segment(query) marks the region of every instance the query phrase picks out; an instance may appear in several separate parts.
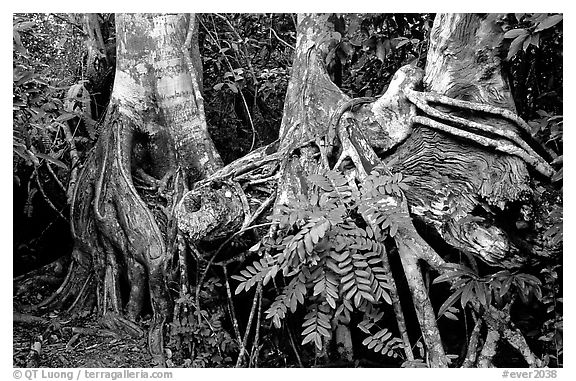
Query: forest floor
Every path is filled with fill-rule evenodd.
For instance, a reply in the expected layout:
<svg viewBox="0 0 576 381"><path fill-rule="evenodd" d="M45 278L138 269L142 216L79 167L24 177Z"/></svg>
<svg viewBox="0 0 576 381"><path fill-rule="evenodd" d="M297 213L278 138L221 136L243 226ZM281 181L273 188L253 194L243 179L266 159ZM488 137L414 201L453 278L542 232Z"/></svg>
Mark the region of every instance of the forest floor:
<svg viewBox="0 0 576 381"><path fill-rule="evenodd" d="M15 287L15 295L13 299L13 367L27 367L31 358L31 348L37 342L41 343L40 356L34 358L32 367L67 368L74 368L78 367L87 368L148 368L153 367L153 361L147 349L147 336L143 335L138 338L122 335L102 328L94 316L87 311L81 315L69 316L55 311L33 316L26 313L24 306L37 304L52 294L60 283L46 284L39 279L29 283L24 292L19 292L21 288ZM142 329L147 330L150 319L143 321L140 325Z"/></svg>
<svg viewBox="0 0 576 381"><path fill-rule="evenodd" d="M139 338L111 336L102 335L102 329L93 318L78 319L61 322L56 317L48 327L42 324L29 323L23 324L15 322L13 328L13 367L26 367L29 354L32 346L39 336L47 337L42 341L41 353L38 367L61 368L74 368L78 367L87 368L135 368L148 368L154 365L148 352L146 336ZM88 334L87 332L95 333L100 331L100 334ZM85 333L74 333L82 331Z"/></svg>

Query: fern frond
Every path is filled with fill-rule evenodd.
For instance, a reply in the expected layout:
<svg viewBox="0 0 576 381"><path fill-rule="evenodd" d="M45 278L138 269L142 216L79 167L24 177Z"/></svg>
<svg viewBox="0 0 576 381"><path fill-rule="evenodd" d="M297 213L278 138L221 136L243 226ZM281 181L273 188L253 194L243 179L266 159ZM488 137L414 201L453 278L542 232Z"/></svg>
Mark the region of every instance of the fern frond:
<svg viewBox="0 0 576 381"><path fill-rule="evenodd" d="M303 345L313 341L318 350L322 350L322 338L331 338L330 307L324 303L319 306L317 304L313 304L310 308L310 312L305 317L302 325L303 329L302 336L305 336L302 342Z"/></svg>
<svg viewBox="0 0 576 381"><path fill-rule="evenodd" d="M279 267L271 257L264 257L258 260L257 260L251 265L240 271L240 275L232 275L231 277L236 280L240 281L240 282L235 291L236 295L243 291L247 291L255 285L262 279L265 286L271 279L275 277L278 271Z"/></svg>
<svg viewBox="0 0 576 381"><path fill-rule="evenodd" d="M363 340L362 344L366 346L369 349L373 350L374 352L393 357L398 357L394 350L402 348L403 344L401 339L392 337L392 333L388 331L389 330L385 328L370 336Z"/></svg>
<svg viewBox="0 0 576 381"><path fill-rule="evenodd" d="M358 324L358 328L367 334L370 334L370 329L374 327L377 322L381 320L385 313L381 311L376 307L372 304L366 302L360 310L364 312L364 316L362 321Z"/></svg>
<svg viewBox="0 0 576 381"><path fill-rule="evenodd" d="M337 276L331 271L327 265L327 258L323 257L321 262L318 265L316 269L312 272L311 277L314 283L313 296L322 296L330 306L332 309L336 309L336 302L339 298L338 287L340 282Z"/></svg>
<svg viewBox="0 0 576 381"><path fill-rule="evenodd" d="M296 311L298 304L304 304L305 296L307 292L306 287L306 278L304 273L301 271L292 279L286 288L287 303L292 313Z"/></svg>
<svg viewBox="0 0 576 381"><path fill-rule="evenodd" d="M287 295L284 293L280 293L275 299L271 306L267 309L265 313L266 315L266 319L272 319L272 322L276 328L280 328L282 320L285 318L287 311Z"/></svg>
<svg viewBox="0 0 576 381"><path fill-rule="evenodd" d="M346 275L342 276L340 280L342 286L341 291L345 300L352 301L356 307L360 306L363 300L373 303L377 302L372 293L372 288L371 271L368 264L367 259L363 254L356 253L351 255L345 263L349 263L346 268L349 269Z"/></svg>

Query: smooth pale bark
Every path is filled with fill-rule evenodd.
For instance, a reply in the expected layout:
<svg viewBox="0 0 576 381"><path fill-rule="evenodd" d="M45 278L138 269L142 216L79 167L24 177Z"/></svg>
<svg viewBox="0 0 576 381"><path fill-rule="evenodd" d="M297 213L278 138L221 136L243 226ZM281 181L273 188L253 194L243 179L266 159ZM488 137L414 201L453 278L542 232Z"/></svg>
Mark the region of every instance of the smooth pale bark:
<svg viewBox="0 0 576 381"><path fill-rule="evenodd" d="M204 112L203 100L197 72L200 68L197 59L193 61L185 45L188 33L195 33L189 15L179 14L166 15L124 14L117 17L117 28L123 32L117 36L118 58L113 97L113 101L118 103L120 112L133 119L140 132L147 134L150 142L148 148L153 156L155 177L160 178L167 173L167 168L158 168L166 165L166 145L163 141L168 134L177 150L178 162L192 179L204 178L221 166L222 162L208 133Z"/></svg>
<svg viewBox="0 0 576 381"><path fill-rule="evenodd" d="M294 199L301 194L308 196L307 177L318 171L319 166L326 163L319 163L313 156L319 153L320 138L328 134L329 121L339 105L346 102L350 99L331 81L325 67L324 60L333 42L334 25L329 21L329 13L316 15L299 15L296 48L291 75L284 106L284 112L280 130L280 150L287 147L295 148L305 142L310 140L310 144L300 149L300 154L293 157L287 158L286 169L279 183L276 205L283 204L290 198Z"/></svg>
<svg viewBox="0 0 576 381"><path fill-rule="evenodd" d="M163 363L163 327L171 312L171 298L167 285L167 265L176 247L178 233L173 213L174 208L190 183L211 174L221 166L222 162L208 134L197 71L201 70L199 58L190 56L198 51L194 15L121 14L116 17L117 56L114 87L105 122L95 149L82 170L74 195L71 213L72 231L75 241L72 264L66 279L58 291L40 306L84 307L95 301L102 324L110 328L126 330L138 336L142 331L131 322L140 315L148 290L153 311L153 319L149 334L149 346L154 358ZM163 214L149 208L144 198L165 204ZM120 290L123 285L129 289L128 299L124 299ZM135 178L140 185L137 190Z"/></svg>
<svg viewBox="0 0 576 381"><path fill-rule="evenodd" d="M327 123L339 104L350 99L331 81L325 68L324 59L334 41L334 26L329 20L330 14L316 14L314 15L298 15L298 22L296 48L291 74L284 106L284 112L279 134L281 143L280 149L294 142L302 142L327 134Z"/></svg>
<svg viewBox="0 0 576 381"><path fill-rule="evenodd" d="M334 26L328 21L329 15L299 15L296 50L285 102L279 142L255 151L227 166L213 175L210 180L218 180L223 178L238 179L244 174L258 168L250 164L259 163L268 167L265 171L275 171L270 166L281 164L281 176L277 186L275 205L283 204L289 199L301 194L307 195L307 176L318 171L319 165L315 157L319 151L315 138L319 139L328 133L328 122L339 105L349 100L331 81L324 66L324 58L328 51ZM194 240L212 238L212 233L222 220L233 221L242 216L243 211L238 208L239 199L234 200L227 188L220 192L221 206L217 206L207 193L198 187L186 195L182 201L179 210L180 227ZM297 148L300 155L293 154Z"/></svg>

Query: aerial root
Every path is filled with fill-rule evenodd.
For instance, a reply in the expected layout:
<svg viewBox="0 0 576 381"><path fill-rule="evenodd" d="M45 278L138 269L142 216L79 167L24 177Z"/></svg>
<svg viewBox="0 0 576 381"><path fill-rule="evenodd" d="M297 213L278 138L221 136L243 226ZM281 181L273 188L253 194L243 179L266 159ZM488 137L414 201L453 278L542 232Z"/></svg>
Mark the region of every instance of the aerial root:
<svg viewBox="0 0 576 381"><path fill-rule="evenodd" d="M131 321L125 318L119 314L112 312L106 312L100 319L100 324L104 327L110 330L120 332L124 332L133 337L138 338L143 336L144 332L138 325Z"/></svg>
<svg viewBox="0 0 576 381"><path fill-rule="evenodd" d="M235 367L238 368L242 366L244 357L247 352L246 348L248 339L250 332L253 320L256 310L258 300L260 300L262 296L262 281L259 281L257 287L254 297L246 329L240 348L240 350Z"/></svg>
<svg viewBox="0 0 576 381"><path fill-rule="evenodd" d="M413 123L417 123L448 134L469 140L488 148L494 149L499 152L519 157L539 173L548 178L554 174L553 168L539 155L514 131L468 120L463 118L440 111L431 106L426 102L431 100L446 105L467 109L473 111L480 111L505 118L513 122L524 130L530 127L511 111L491 106L471 102L456 100L448 97L430 93L424 93L411 90L405 92L409 100L429 116L463 127L462 129L435 120L424 116L416 116L412 118ZM474 132L475 130L495 135L504 139L494 139Z"/></svg>

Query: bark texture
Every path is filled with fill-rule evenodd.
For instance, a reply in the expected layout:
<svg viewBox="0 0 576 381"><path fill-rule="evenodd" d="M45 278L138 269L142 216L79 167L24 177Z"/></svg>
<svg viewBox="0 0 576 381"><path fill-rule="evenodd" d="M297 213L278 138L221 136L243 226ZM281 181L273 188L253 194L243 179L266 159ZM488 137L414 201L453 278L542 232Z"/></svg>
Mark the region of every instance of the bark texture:
<svg viewBox="0 0 576 381"><path fill-rule="evenodd" d="M122 14L116 16L117 62L113 94L97 145L81 172L74 195L71 215L74 240L73 263L66 279L55 295L39 307L55 304L71 309L95 302L104 325L116 329L120 328L137 335L142 332L134 323L146 306L145 294L149 293L153 317L149 337L150 350L159 363L163 361L163 329L171 311L171 297L167 284L169 280L168 265L178 248L176 244L178 231L173 211L189 184L215 171L222 163L207 132L200 87L197 82L198 59L192 59L191 52L197 51L194 28L194 15ZM127 296L121 291L128 288Z"/></svg>
<svg viewBox="0 0 576 381"><path fill-rule="evenodd" d="M415 127L413 132L395 155L389 161L394 170L415 177L406 193L411 213L435 229L450 245L479 256L491 264L514 267L524 262L517 249L510 241L507 233L493 223L480 216L469 218L480 202L486 202L492 207L503 210L512 202L528 200L531 194L530 179L526 164L517 157L492 152L474 143L420 125ZM503 32L494 19L471 14L439 14L435 20L431 35L424 84L424 90L463 100L467 100L500 107L514 111L514 104L508 86L501 73L500 50ZM494 118L477 119L505 129L514 129L513 124ZM445 215L452 215L451 219L444 219ZM461 110L452 110L456 115ZM475 121L475 116L468 117Z"/></svg>
<svg viewBox="0 0 576 381"><path fill-rule="evenodd" d="M58 304L72 306L90 303L92 294L107 326L122 326L137 335L140 331L132 322L143 310L145 291L149 289L154 318L149 335L151 353L162 358L162 328L171 311L167 269L172 257L183 258L183 232L193 248L203 241L222 244L254 227L270 208L276 214L287 201L317 196L308 177L330 169L343 172L352 186L358 187L375 168L387 174L402 173L410 187L398 194L385 196L377 207L396 207L403 216L397 232L389 235L395 241L427 351L428 366L448 367L436 316L421 274L423 262L442 275L450 272L443 259L416 230L413 219L425 225L454 249L476 256L490 265L513 269L526 263L526 255L491 215L527 201L533 196L530 170L547 177L551 168L521 139L523 122L518 120L507 83L500 71L500 48L504 34L496 17L467 14L439 15L434 22L426 71L407 65L396 73L386 93L375 99L349 99L330 79L323 62L335 42L329 15L299 15L294 62L285 103L279 141L254 151L224 167L206 130L195 41L197 31L194 19L180 15L121 15L117 17L118 61L112 102L98 144L81 173L74 197L72 229L76 240L70 272L58 293ZM505 315L475 304L474 308L489 331L476 363L489 366L500 338L506 340L521 353L531 367L539 364L523 337ZM392 302L407 359L414 360L396 285L391 285ZM335 318L335 335L342 357L353 359L352 331ZM255 299L237 363L242 365L256 303ZM208 259L197 253L198 263L206 264L202 281L221 249ZM476 362L479 328L466 360ZM388 273L392 271L385 251L382 258ZM364 215L366 226L377 224L370 215ZM276 239L276 226L272 225L266 235ZM217 263L225 268L234 258ZM477 213L481 205L491 213ZM125 285L129 295L121 294ZM186 282L186 271L180 277Z"/></svg>

